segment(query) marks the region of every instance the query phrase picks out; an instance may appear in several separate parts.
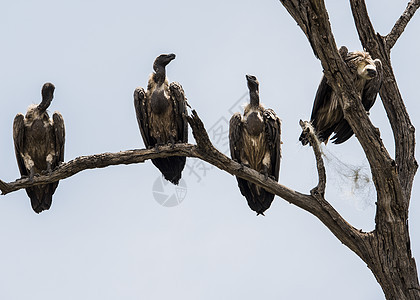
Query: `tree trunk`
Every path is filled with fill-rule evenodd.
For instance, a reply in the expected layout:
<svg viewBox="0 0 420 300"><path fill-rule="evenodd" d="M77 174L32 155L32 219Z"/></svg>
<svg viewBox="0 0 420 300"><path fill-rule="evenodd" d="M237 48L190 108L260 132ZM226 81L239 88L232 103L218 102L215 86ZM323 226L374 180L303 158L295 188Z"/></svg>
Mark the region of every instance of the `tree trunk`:
<svg viewBox="0 0 420 300"><path fill-rule="evenodd" d="M383 223L384 230L380 233L376 230L369 234L365 241L367 251L363 253L363 259L371 270L382 288L386 298L390 300L420 299L420 292L415 261L411 254L410 245L410 241L407 223L403 219L389 223Z"/></svg>

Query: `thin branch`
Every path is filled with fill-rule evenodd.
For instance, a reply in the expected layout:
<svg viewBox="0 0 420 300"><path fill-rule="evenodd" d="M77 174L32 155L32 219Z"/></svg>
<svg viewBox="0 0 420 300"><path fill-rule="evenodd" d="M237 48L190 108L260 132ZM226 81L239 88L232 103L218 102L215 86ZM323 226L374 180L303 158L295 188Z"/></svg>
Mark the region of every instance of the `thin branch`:
<svg viewBox="0 0 420 300"><path fill-rule="evenodd" d="M394 26L390 32L386 37L386 46L388 51L390 51L395 44L397 40L401 35L405 29L408 23L411 19L415 13L416 11L420 6L420 0L411 0L408 4L405 10L398 20L396 22Z"/></svg>
<svg viewBox="0 0 420 300"><path fill-rule="evenodd" d="M316 136L314 129L311 123L307 121L300 120L299 123L303 131L307 136L312 147L314 152L317 164L318 176L318 185L311 192L311 194L318 193L324 197L326 184L326 175L324 163L322 158L322 154L319 146L320 142Z"/></svg>

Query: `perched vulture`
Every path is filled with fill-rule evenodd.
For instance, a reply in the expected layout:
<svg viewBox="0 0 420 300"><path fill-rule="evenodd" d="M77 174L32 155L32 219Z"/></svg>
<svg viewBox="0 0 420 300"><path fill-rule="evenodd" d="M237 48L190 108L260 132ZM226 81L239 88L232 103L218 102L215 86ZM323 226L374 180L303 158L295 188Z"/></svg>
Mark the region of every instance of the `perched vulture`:
<svg viewBox="0 0 420 300"><path fill-rule="evenodd" d="M340 144L346 141L353 135L353 131L348 123L344 118L343 112L339 102L339 96L334 92L327 79L324 75L318 88L314 102L311 117L311 122L316 132L320 142L328 143L327 142L332 133L335 133L331 139L333 143ZM362 51L348 52L347 48L342 46L339 51L342 58L348 67L355 76L354 87L359 96L366 111L368 112L375 102L378 93L382 82L382 65L379 59L373 60L367 52ZM303 145L307 145L308 141L305 133L302 133L299 139Z"/></svg>
<svg viewBox="0 0 420 300"><path fill-rule="evenodd" d="M273 110L264 108L260 103L259 98L259 83L255 76L250 75L246 75L247 82L250 95L250 104L246 105L243 116L239 113L235 113L230 120L229 132L230 150L232 159L265 175L266 176L278 181L281 155L281 122ZM262 188L241 178L237 177L238 185L241 193L247 200L249 207L258 214L263 214L270 206L274 198L274 194L269 193Z"/></svg>
<svg viewBox="0 0 420 300"><path fill-rule="evenodd" d="M34 174L39 174L46 171L51 173L54 168L64 161L64 152L65 134L64 121L62 115L58 112L54 112L52 120L49 117L47 110L52 100L55 87L52 83L45 83L42 89L42 102L38 105L33 105L29 106L25 117L22 113L16 115L13 125L13 135L16 157L19 169L22 177L29 177L32 181ZM26 191L31 200L31 204L34 211L38 213L49 209L52 203L52 197L58 185L58 181L53 183L26 188Z"/></svg>
<svg viewBox="0 0 420 300"><path fill-rule="evenodd" d="M138 123L144 143L147 148L168 144L174 144L178 142L185 143L188 141L188 126L186 120L182 117L186 112L186 101L183 89L179 83L173 82L169 85L166 75L165 67L175 58L175 54L162 54L156 58L153 65L154 73L152 73L148 81L147 92L141 87L136 88L134 92L134 102L136 113ZM181 178L181 174L186 162L186 158L175 156L173 157L152 159L152 163L160 170L166 180L170 181L174 184L178 184Z"/></svg>

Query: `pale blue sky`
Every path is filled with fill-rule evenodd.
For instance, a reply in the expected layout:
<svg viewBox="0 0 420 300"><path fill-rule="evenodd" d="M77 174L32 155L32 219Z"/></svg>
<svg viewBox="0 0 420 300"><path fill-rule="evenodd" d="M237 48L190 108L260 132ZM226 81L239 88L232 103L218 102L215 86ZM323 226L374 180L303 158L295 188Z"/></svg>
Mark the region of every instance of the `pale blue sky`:
<svg viewBox="0 0 420 300"><path fill-rule="evenodd" d="M152 186L161 175L151 163L86 171L60 182L49 211L36 215L31 209L27 195L23 190L0 197L0 299L259 299L357 299L362 300L383 299L383 293L370 271L358 257L343 245L313 216L277 197L265 217L258 217L249 209L232 176L214 168L204 173L197 162L187 158L188 165L201 179L186 169L183 174L188 193L180 205L170 208L161 206L153 199ZM282 120L283 157L279 182L306 194L316 185L316 170L312 150L297 142L300 131L298 121L309 117L322 70L303 33L278 1L119 1L2 1L0 12L0 87L1 93L0 126L0 178L8 182L20 177L13 151L12 124L16 113L25 111L29 104L39 102L41 86L48 81L55 83L56 89L50 112L58 110L63 114L67 130L65 157L66 162L80 155L119 151L143 147L135 116L132 95L137 86L146 86L154 58L161 53L175 52L178 56L167 68L168 80L181 82L190 104L199 114L208 129L215 125L225 130L231 107L247 92L245 73L256 75L260 82L260 96L266 106L274 109ZM369 187L352 194L352 180L338 175L342 166L334 157L338 157L347 165L366 166L361 149L354 137L343 145L327 145L329 183L326 197L343 216L358 229L369 230L374 228L375 196ZM418 40L420 17L416 14L392 51L393 67L413 123L419 127L420 109L418 98L420 44ZM347 1L326 1L337 43L357 51L360 47ZM407 1L366 1L375 27L382 34L387 34L405 8ZM420 189L416 179L410 210L411 245L415 257L420 256ZM379 98L370 115L389 150L393 154L393 138ZM215 145L223 148L223 140Z"/></svg>

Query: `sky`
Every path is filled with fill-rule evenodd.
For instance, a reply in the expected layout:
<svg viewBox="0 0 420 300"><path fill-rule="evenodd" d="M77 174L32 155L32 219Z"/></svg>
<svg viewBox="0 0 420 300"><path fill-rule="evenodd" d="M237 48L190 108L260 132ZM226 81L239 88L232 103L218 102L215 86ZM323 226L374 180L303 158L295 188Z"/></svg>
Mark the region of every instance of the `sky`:
<svg viewBox="0 0 420 300"><path fill-rule="evenodd" d="M38 215L33 212L26 193L22 190L0 197L0 299L6 299L228 299L384 299L383 294L372 273L356 255L338 241L320 221L310 214L277 197L264 217L256 217L240 193L234 177L196 159L188 159L179 188L162 181L160 173L150 162L85 171L61 181L54 195L51 209ZM39 103L41 87L46 81L56 84L55 97L48 111L61 111L66 125L65 162L84 155L144 148L135 117L132 94L137 85L146 87L155 57L163 53L175 53L178 57L167 66L167 78L181 84L191 105L202 119L215 146L227 155L227 123L233 112L240 111L247 100L246 74L256 75L259 81L261 101L282 119L282 156L279 183L306 194L318 183L313 151L297 142L300 132L299 119L309 119L315 93L322 75L322 69L303 33L279 1L210 1L88 1L2 1L0 12L0 35L2 39L0 51L0 179L11 182L20 177L15 158L12 136L13 119L18 112L24 113L30 104ZM327 167L327 199L347 221L366 232L374 228L375 194L364 155L356 137L341 145L330 144L323 148ZM419 127L420 105L417 101L420 63L419 16L415 15L391 52L395 75L414 126ZM345 45L351 50L361 50L348 1L326 1L337 46ZM372 22L379 33L386 35L406 7L407 1L366 1ZM412 251L415 258L420 257L420 188L417 176L414 185L409 215ZM390 154L394 155L393 136L379 97L370 114ZM357 172L363 180L352 180Z"/></svg>

